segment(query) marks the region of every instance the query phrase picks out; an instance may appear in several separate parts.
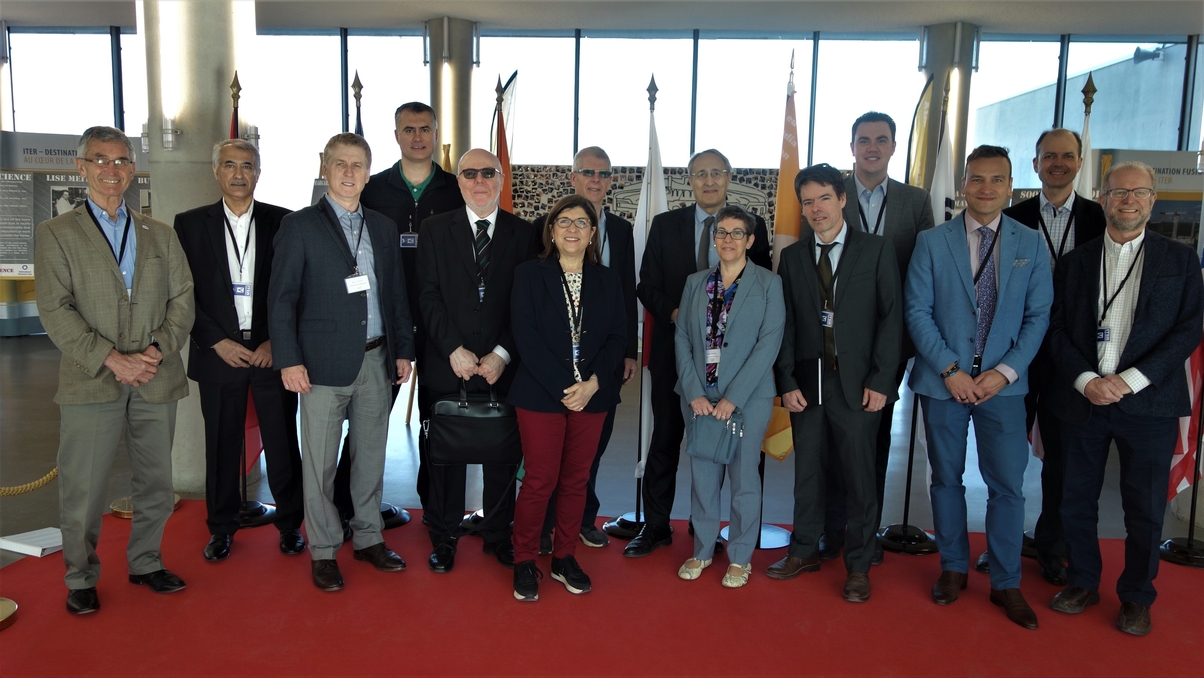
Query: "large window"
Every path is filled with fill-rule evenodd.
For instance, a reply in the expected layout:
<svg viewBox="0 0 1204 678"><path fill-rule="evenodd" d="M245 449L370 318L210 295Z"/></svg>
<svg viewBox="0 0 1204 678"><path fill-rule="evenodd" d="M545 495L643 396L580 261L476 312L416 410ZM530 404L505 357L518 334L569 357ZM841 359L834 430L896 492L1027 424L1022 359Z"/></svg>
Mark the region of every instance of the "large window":
<svg viewBox="0 0 1204 678"><path fill-rule="evenodd" d="M813 161L817 163L824 162L843 169L851 169L853 164L851 149L851 124L863 113L874 110L886 113L893 118L897 125L895 154L889 166L889 176L905 182L907 149L914 111L926 81L924 74L917 69L919 44L917 40L842 40L826 39L821 35L819 51Z"/></svg>
<svg viewBox="0 0 1204 678"><path fill-rule="evenodd" d="M636 39L599 37L581 39L579 146L603 146L615 166L645 166L648 159L648 87L650 78L654 75L658 89L655 107L659 143L663 166L684 166L689 159L693 58L693 39L654 38ZM571 85L567 94L571 100Z"/></svg>
<svg viewBox="0 0 1204 678"><path fill-rule="evenodd" d="M131 140L141 135L142 125L148 123L149 113L147 75L144 38L142 34L126 33L121 36L121 52L125 130ZM140 142L136 142L136 146L140 149Z"/></svg>
<svg viewBox="0 0 1204 678"><path fill-rule="evenodd" d="M430 104L430 83L427 67L423 65L423 49L421 36L363 36L351 35L348 39L349 90L347 94L351 119L349 130L354 131L356 115L354 93L350 88L357 72L363 86L360 112L365 137L373 151L372 172L376 173L388 167L399 159L400 153L394 135L394 111L402 104L413 100ZM442 153L436 152L434 159L440 163Z"/></svg>
<svg viewBox="0 0 1204 678"><path fill-rule="evenodd" d="M792 52L794 59L795 110L800 162L806 161L813 45L811 40L704 39L699 41L696 149L716 148L725 153L734 166L744 168L777 168L780 163L786 96Z"/></svg>
<svg viewBox="0 0 1204 678"><path fill-rule="evenodd" d="M239 114L246 123L258 125L263 168L256 195L257 199L294 209L310 204L313 182L320 172L320 154L329 138L342 131L340 88L341 84L339 38L335 36L258 35L255 39L250 62L272 70L256 74L253 85L239 77L244 87ZM275 68L274 64L288 64L288 68ZM386 152L383 156L390 159L396 153Z"/></svg>
<svg viewBox="0 0 1204 678"><path fill-rule="evenodd" d="M1002 146L1011 151L1014 188L1036 188L1041 184L1032 168L1033 148L1036 138L1053 123L1060 43L1055 36L1048 36L1042 41L983 41L980 46L979 71L971 75L966 151L983 144Z"/></svg>
<svg viewBox="0 0 1204 678"><path fill-rule="evenodd" d="M1076 131L1082 128L1084 111L1081 91L1090 72L1096 89L1090 124L1091 146L1096 149L1109 148L1161 150L1177 150L1178 132L1186 47L1184 43L1078 42L1071 40L1063 126Z"/></svg>
<svg viewBox="0 0 1204 678"><path fill-rule="evenodd" d="M78 135L93 125L114 125L113 86L110 67L111 59L110 35L103 33L10 33L11 68L15 131L22 132L67 134ZM53 101L67 97L87 105L52 105Z"/></svg>
<svg viewBox="0 0 1204 678"><path fill-rule="evenodd" d="M513 107L505 123L511 162L517 164L570 164L573 156L573 94L575 50L573 37L486 37L481 37L480 66L473 71L472 94L471 138L473 147L490 148L496 103L496 87L500 77L503 86L514 72L518 72Z"/></svg>

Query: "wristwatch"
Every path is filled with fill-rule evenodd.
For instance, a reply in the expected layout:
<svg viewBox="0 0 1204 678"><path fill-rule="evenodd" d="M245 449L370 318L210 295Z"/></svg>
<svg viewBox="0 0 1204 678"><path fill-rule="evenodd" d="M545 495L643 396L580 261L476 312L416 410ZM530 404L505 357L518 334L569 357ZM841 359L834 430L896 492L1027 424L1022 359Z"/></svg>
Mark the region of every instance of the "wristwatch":
<svg viewBox="0 0 1204 678"><path fill-rule="evenodd" d="M156 348L160 352L161 356L159 361L157 364L161 365L163 361L163 352L161 347L159 343L152 336L151 340L150 345Z"/></svg>
<svg viewBox="0 0 1204 678"><path fill-rule="evenodd" d="M951 368L944 372L940 374L941 378L945 379L955 374L960 371L959 365L958 361L955 361Z"/></svg>

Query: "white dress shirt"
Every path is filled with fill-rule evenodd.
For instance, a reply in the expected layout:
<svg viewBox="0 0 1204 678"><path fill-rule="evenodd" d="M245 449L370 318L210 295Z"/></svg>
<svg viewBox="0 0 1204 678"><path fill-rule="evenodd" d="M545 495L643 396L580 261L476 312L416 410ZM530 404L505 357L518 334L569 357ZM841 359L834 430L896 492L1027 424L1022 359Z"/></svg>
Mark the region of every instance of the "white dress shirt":
<svg viewBox="0 0 1204 678"><path fill-rule="evenodd" d="M1134 239L1124 244L1116 243L1106 230L1101 259L1100 292L1097 302L1096 317L1105 316L1097 327L1108 329L1109 341L1097 341L1098 373L1089 371L1081 373L1073 385L1082 394L1088 382L1103 375L1114 374L1130 334L1139 293L1141 276L1144 265L1144 231ZM1150 384L1149 379L1134 366L1118 374L1135 394ZM1133 270L1124 286L1120 287L1121 282L1129 272L1131 266ZM1104 314L1104 308L1110 298L1112 302Z"/></svg>
<svg viewBox="0 0 1204 678"><path fill-rule="evenodd" d="M230 278L233 283L253 284L254 279L256 248L253 213L253 205L242 216L235 216L223 199L223 209L226 221L229 225L229 229L223 227ZM234 302L240 329L246 331L252 330L253 296L234 295ZM236 239L232 241L231 230ZM238 259L241 251L241 265ZM245 245L246 251L242 251Z"/></svg>
<svg viewBox="0 0 1204 678"><path fill-rule="evenodd" d="M490 246L492 247L497 218L500 210L497 206L489 215L482 217L476 214L471 207L465 206L466 211L470 226L470 239L475 242L477 231L477 226L476 222L483 219L489 222L486 232L490 239ZM504 360L507 365L511 362L511 357L507 350L499 344L492 351ZM472 255L475 261L475 248ZM508 299L504 303L509 303Z"/></svg>

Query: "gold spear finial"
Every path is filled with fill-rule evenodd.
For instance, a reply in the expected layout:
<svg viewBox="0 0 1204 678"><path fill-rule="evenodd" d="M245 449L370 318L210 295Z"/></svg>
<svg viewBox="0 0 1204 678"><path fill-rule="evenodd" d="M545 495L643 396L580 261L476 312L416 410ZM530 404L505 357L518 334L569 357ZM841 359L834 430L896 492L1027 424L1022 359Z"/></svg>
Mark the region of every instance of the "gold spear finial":
<svg viewBox="0 0 1204 678"><path fill-rule="evenodd" d="M356 103L356 107L359 108L361 104L361 93L363 86L358 75L358 70L357 70L352 84L353 94Z"/></svg>
<svg viewBox="0 0 1204 678"><path fill-rule="evenodd" d="M1092 72L1089 72L1087 80L1081 91L1083 95L1084 111L1085 116L1090 115L1092 106L1094 101L1094 96L1098 90L1094 85Z"/></svg>
<svg viewBox="0 0 1204 678"><path fill-rule="evenodd" d="M504 99L504 93L505 89L502 84L499 75L497 80L497 84L495 88L496 98L496 104L498 110L502 107Z"/></svg>
<svg viewBox="0 0 1204 678"><path fill-rule="evenodd" d="M650 83L646 91L649 93L648 99L650 103L650 112L655 110L656 95L659 90L655 82L654 74L650 79Z"/></svg>
<svg viewBox="0 0 1204 678"><path fill-rule="evenodd" d="M233 105L236 109L238 107L240 98L241 86L239 82L237 71L235 71L234 77L230 85L231 94Z"/></svg>

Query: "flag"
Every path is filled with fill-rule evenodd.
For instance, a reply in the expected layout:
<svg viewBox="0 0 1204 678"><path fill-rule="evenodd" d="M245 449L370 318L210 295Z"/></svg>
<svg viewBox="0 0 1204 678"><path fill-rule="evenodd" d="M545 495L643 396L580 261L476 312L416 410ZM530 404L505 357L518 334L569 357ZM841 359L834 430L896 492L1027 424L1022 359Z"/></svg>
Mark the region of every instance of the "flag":
<svg viewBox="0 0 1204 678"><path fill-rule="evenodd" d="M776 272L782 251L788 246L798 241L801 225L801 208L794 190L794 180L799 171L798 141L793 76L793 71L788 82L780 162L773 222L773 267ZM780 405L780 400L776 400L762 444L762 451L781 461L794 449L789 412Z"/></svg>
<svg viewBox="0 0 1204 678"><path fill-rule="evenodd" d="M1196 457L1200 452L1198 448L1200 425L1199 414L1200 400L1204 383L1204 342L1194 350L1185 363L1185 369L1192 414L1179 420L1179 430L1172 459L1168 490L1168 500L1173 499L1178 493L1190 488L1195 479ZM1204 274L1204 262L1202 262L1202 274ZM1204 328L1202 328L1202 339L1204 339Z"/></svg>
<svg viewBox="0 0 1204 678"><path fill-rule="evenodd" d="M498 77L498 97L495 109L495 117L493 133L493 143L494 153L498 157L503 174L503 181L499 204L500 208L510 212L514 212L513 199L513 187L511 175L510 152L510 147L512 139L507 133L505 120L513 109L514 98L517 87L517 71L514 71L504 87Z"/></svg>
<svg viewBox="0 0 1204 678"><path fill-rule="evenodd" d="M652 220L655 216L668 210L668 203L655 120L654 111L650 111L650 127L647 165L643 175L639 200L634 225L635 257L637 262L641 262ZM648 363L651 348L652 316L645 310L640 314L643 319L642 327L641 404L639 440L639 457L635 471L635 478L642 478L650 445L653 419L651 405L651 379Z"/></svg>
<svg viewBox="0 0 1204 678"><path fill-rule="evenodd" d="M1081 135L1082 147L1081 155L1083 162L1082 167L1076 178L1075 191L1080 195L1090 200L1094 199L1094 172L1095 166L1091 147L1089 126L1090 116L1090 110L1085 111L1083 127Z"/></svg>
<svg viewBox="0 0 1204 678"><path fill-rule="evenodd" d="M235 139L239 138L238 129L238 107L233 105L230 126L230 139Z"/></svg>
<svg viewBox="0 0 1204 678"><path fill-rule="evenodd" d="M946 117L942 116L942 129L930 191L931 203L936 226L954 218L956 189L955 178L955 166L952 152L953 146L948 127Z"/></svg>
<svg viewBox="0 0 1204 678"><path fill-rule="evenodd" d="M925 178L929 164L929 158L927 154L929 121L931 116L932 87L935 75L931 75L923 89L914 111L912 127L909 137L907 163L907 184L921 188L925 186Z"/></svg>

